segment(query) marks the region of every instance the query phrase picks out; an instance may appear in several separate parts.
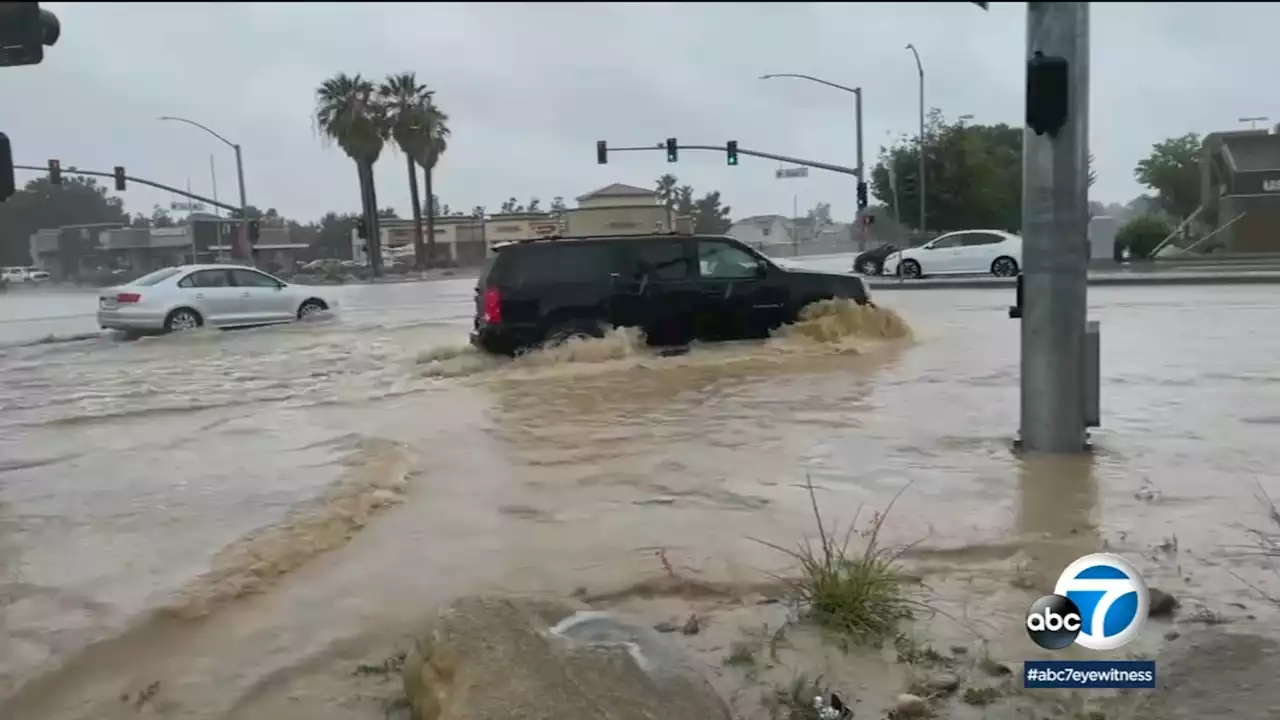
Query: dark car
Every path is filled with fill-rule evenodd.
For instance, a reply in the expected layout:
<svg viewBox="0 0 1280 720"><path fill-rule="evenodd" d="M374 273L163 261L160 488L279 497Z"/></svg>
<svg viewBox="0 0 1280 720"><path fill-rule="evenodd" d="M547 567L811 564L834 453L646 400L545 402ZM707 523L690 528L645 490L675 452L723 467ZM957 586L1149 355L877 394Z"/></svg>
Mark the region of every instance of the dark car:
<svg viewBox="0 0 1280 720"><path fill-rule="evenodd" d="M893 253L900 249L893 245L883 245L883 246L866 251L856 256L853 265L853 271L864 275L877 276L882 275L884 260Z"/></svg>
<svg viewBox="0 0 1280 720"><path fill-rule="evenodd" d="M863 305L870 302L865 283L856 276L783 269L753 249L730 237L663 234L542 239L505 244L486 264L476 287L476 315L472 343L489 352L508 355L546 344L556 344L573 337L601 337L614 326L642 328L651 346L679 346L695 340L714 341L768 337L770 330L794 321L803 306L822 299L849 298Z"/></svg>

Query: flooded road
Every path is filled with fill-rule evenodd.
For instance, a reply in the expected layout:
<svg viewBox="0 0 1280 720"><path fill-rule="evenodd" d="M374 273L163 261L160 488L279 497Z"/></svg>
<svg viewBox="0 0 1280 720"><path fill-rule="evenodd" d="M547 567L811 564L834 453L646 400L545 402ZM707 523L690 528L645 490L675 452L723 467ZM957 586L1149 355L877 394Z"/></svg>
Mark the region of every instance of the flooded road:
<svg viewBox="0 0 1280 720"><path fill-rule="evenodd" d="M1092 317L1102 321L1103 421L1091 459L1022 461L1008 450L1017 422L1017 324L1004 315L1010 296L1000 291L876 292L913 329L913 340L884 338L893 324L882 317L840 316L760 345L700 347L684 357L655 358L624 335L513 363L481 358L463 347L470 324L473 279L344 288L340 315L295 326L225 333L212 331L126 343L94 332L91 293L12 293L0 296L0 710L5 718L101 718L133 716L116 698L164 679L163 715L178 717L363 717L325 668L399 632L455 594L488 589L567 595L577 590L626 597L665 572L726 585L757 585L786 560L749 537L790 545L813 526L803 478L813 480L824 515L848 523L860 505L878 509L905 486L886 528L894 542L919 542L910 555L952 616L972 618L971 628L1018 660L1038 655L1018 625L1029 602L1077 555L1107 547L1137 562L1148 581L1219 614L1246 605L1245 623L1274 624L1277 617L1244 584L1268 585L1275 577L1248 552L1246 526L1265 527L1257 489L1280 495L1273 468L1280 464L1280 335L1266 331L1280 304L1270 287L1102 288L1091 290Z"/></svg>

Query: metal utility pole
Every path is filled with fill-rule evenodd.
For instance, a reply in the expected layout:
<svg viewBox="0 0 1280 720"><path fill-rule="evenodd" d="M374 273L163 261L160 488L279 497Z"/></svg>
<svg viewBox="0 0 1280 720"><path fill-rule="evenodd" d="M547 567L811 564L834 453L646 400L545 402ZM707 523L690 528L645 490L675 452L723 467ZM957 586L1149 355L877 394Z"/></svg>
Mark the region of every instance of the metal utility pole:
<svg viewBox="0 0 1280 720"><path fill-rule="evenodd" d="M865 173L863 132L864 128L863 117L863 96L861 87L849 87L805 74L784 73L780 74L767 74L760 77L761 80L780 78L788 78L801 79L820 84L855 95L856 152L856 167L859 186L865 186L867 181ZM856 215L861 216L861 207Z"/></svg>
<svg viewBox="0 0 1280 720"><path fill-rule="evenodd" d="M158 120L181 122L198 128L222 142L234 150L237 169L241 221L239 225L238 250L242 260L253 261L253 254L249 237L249 224L250 218L247 217L247 207L241 147L209 128L197 122L185 118L173 116L160 116Z"/></svg>
<svg viewBox="0 0 1280 720"><path fill-rule="evenodd" d="M1248 122L1251 126L1251 129L1256 129L1257 122L1266 122L1270 120L1270 118L1266 116L1255 116L1253 117L1241 117L1238 121L1242 123Z"/></svg>
<svg viewBox="0 0 1280 720"><path fill-rule="evenodd" d="M1037 84L1035 93L1028 92L1028 127L1024 130L1023 163L1023 312L1021 324L1021 442L1026 450L1062 453L1081 453L1086 443L1085 396L1088 243L1087 238L1087 185L1089 66L1088 2L1029 2L1027 26L1028 89ZM1033 111L1037 118L1061 116L1060 127L1031 128ZM1054 65L1046 73L1032 73L1036 63Z"/></svg>
<svg viewBox="0 0 1280 720"><path fill-rule="evenodd" d="M924 234L927 230L926 225L926 164L925 153L926 149L925 124L924 70L917 49L913 44L908 44L904 47L912 53L917 67L919 80L919 108L918 119L919 125L918 146L919 164L917 186L917 190L919 197L919 231Z"/></svg>

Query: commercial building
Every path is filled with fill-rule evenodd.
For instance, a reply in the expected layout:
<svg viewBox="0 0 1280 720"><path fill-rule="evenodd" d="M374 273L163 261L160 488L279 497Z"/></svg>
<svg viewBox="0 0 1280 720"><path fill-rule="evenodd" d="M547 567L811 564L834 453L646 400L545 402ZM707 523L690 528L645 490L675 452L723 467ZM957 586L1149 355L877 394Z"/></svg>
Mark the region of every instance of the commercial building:
<svg viewBox="0 0 1280 720"><path fill-rule="evenodd" d="M615 183L577 198L578 207L558 213L495 213L484 217L464 216L437 217L433 222L437 256L461 266L481 264L494 245L519 240L553 235L644 234L669 231L672 219L654 191L620 183ZM412 262L414 225L411 219L381 219L379 225L384 259L390 264L397 261ZM351 236L353 259L367 258L366 240L359 237L359 231L352 229Z"/></svg>
<svg viewBox="0 0 1280 720"><path fill-rule="evenodd" d="M1210 133L1203 140L1201 165L1201 221L1209 230L1203 244L1220 248L1224 251L1243 253L1280 252L1280 125L1270 130L1246 130Z"/></svg>
<svg viewBox="0 0 1280 720"><path fill-rule="evenodd" d="M231 256L231 239L238 230L237 223L216 216L193 213L183 224L164 228L137 228L118 223L75 225L40 230L29 237L29 254L34 265L49 272L56 278L71 278L85 276L103 269L127 269L143 272L162 267L187 263L229 260ZM297 260L298 254L308 248L307 244L292 242L287 227L259 224L258 239L254 246L257 262L264 267L290 268Z"/></svg>

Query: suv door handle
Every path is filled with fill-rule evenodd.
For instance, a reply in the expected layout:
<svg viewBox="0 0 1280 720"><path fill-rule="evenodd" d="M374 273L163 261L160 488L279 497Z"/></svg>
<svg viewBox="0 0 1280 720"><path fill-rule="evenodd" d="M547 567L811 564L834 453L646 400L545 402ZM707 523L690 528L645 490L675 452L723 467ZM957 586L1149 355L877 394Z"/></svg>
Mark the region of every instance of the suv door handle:
<svg viewBox="0 0 1280 720"><path fill-rule="evenodd" d="M246 298L251 297L251 292L247 291L246 291L241 294L241 298L242 297Z"/></svg>
<svg viewBox="0 0 1280 720"><path fill-rule="evenodd" d="M205 297L204 293L200 292L202 293L196 293L195 297L199 299L203 299Z"/></svg>

